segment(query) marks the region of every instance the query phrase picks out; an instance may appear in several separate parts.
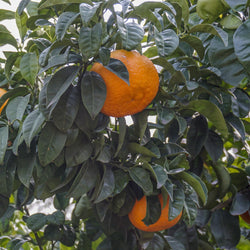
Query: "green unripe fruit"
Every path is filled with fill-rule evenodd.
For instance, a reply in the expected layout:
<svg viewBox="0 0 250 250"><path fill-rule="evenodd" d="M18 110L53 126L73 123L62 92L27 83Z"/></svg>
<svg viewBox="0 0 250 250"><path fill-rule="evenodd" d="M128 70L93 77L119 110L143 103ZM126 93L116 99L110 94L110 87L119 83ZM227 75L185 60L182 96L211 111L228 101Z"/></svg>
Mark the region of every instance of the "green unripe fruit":
<svg viewBox="0 0 250 250"><path fill-rule="evenodd" d="M218 17L218 16L226 11L230 8L228 4L223 0L198 0L196 9L199 16L204 20L211 22L215 21Z"/></svg>

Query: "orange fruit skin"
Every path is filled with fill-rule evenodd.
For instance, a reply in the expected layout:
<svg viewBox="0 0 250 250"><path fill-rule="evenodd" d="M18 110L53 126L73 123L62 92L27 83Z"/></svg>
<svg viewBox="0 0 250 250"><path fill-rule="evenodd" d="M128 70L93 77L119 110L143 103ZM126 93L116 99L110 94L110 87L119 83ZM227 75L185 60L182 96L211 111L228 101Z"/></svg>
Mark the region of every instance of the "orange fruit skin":
<svg viewBox="0 0 250 250"><path fill-rule="evenodd" d="M145 217L146 215L147 203L146 196L143 196L140 200L136 200L134 206L128 215L129 218L131 223L137 228L143 231L152 232L161 231L172 227L177 224L177 223L180 219L182 215L182 211L176 218L170 221L168 220L169 206L169 197L168 197L166 206L163 209L163 199L161 194L159 195L158 195L162 209L161 214L159 218L155 223L148 226L142 221Z"/></svg>
<svg viewBox="0 0 250 250"><path fill-rule="evenodd" d="M118 117L122 117L127 115L131 115L139 112L146 108L154 98L158 92L159 84L159 78L158 73L153 63L145 56L136 51L118 50L111 52L111 57L119 60L123 62L127 69L129 73L129 79L130 85L129 85L115 74L106 69L103 65L99 63L95 63L90 71L94 71L99 74L100 74L106 84L107 94L105 102L101 112L109 116Z"/></svg>
<svg viewBox="0 0 250 250"><path fill-rule="evenodd" d="M4 95L7 91L1 88L0 89L0 97ZM7 99L4 104L0 107L0 115L3 109L6 105L8 101Z"/></svg>
<svg viewBox="0 0 250 250"><path fill-rule="evenodd" d="M250 216L249 211L246 211L244 214L240 215L243 220L247 223L250 224Z"/></svg>

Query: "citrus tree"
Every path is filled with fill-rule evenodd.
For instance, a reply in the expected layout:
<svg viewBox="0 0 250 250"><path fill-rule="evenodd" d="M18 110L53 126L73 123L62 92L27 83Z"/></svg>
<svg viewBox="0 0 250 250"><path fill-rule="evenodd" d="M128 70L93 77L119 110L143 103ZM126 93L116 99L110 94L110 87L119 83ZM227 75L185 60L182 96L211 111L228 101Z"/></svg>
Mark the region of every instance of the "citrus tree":
<svg viewBox="0 0 250 250"><path fill-rule="evenodd" d="M16 12L1 10L0 20L15 19L21 37L17 40L4 25L0 24L0 45L11 44L16 50L3 52L5 57L1 58L0 79L0 247L4 249L159 249L249 249L250 197L249 133L250 129L250 25L249 14L250 2L246 0L202 0L137 1L123 0L44 0L37 2L21 0ZM39 200L53 199L53 211L46 213L42 210L32 214L30 207ZM9 4L9 0L1 0Z"/></svg>

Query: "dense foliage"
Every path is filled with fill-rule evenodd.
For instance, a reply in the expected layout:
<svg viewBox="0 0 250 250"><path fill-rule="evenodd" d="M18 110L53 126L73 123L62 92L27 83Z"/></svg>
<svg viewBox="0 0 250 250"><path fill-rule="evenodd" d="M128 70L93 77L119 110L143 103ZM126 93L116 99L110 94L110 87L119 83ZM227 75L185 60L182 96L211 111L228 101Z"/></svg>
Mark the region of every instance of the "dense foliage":
<svg viewBox="0 0 250 250"><path fill-rule="evenodd" d="M0 19L15 19L20 35L20 40L16 40L5 26L0 23L0 45L11 44L17 51L4 51L5 58L1 58L0 87L8 91L0 99L0 106L8 99L8 104L2 111L0 120L0 249L140 249L205 249L249 249L250 226L238 216L250 209L249 165L250 97L250 39L249 0L224 0L229 6L218 16L204 20L196 13L197 0L169 0L161 2L144 2L138 5L129 0L43 0L38 3L27 0L21 0L16 12L0 10ZM157 67L160 78L160 87L156 97L146 110L132 116L132 123L123 117L114 119L100 113L105 97L105 84L99 76L89 71L93 63L97 61L122 78L128 80L126 69L119 60L110 60L110 50L120 49L137 50L150 58ZM154 197L161 192L165 203L170 195L169 218L175 218L183 209L183 216L179 223L172 228L158 233L145 233L133 227L127 216L137 198L148 195L148 209L145 222L150 225L159 218L160 208ZM30 215L29 206L39 200L53 199L55 212L48 214L42 211ZM66 213L68 207L74 207L70 216Z"/></svg>

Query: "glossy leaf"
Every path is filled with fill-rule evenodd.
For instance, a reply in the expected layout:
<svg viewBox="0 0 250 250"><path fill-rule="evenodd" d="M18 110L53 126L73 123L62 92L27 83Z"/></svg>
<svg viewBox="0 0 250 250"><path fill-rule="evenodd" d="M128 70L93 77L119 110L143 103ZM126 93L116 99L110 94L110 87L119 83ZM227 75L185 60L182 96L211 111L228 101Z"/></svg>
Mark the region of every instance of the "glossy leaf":
<svg viewBox="0 0 250 250"><path fill-rule="evenodd" d="M238 133L238 134L243 141L244 141L246 137L244 124L243 123L239 118L231 114L230 114L225 118L228 123L229 123L231 127L235 129L236 133Z"/></svg>
<svg viewBox="0 0 250 250"><path fill-rule="evenodd" d="M17 11L18 15L22 16L20 15L22 15L24 10L27 6L29 4L30 0L21 0L21 1L18 6Z"/></svg>
<svg viewBox="0 0 250 250"><path fill-rule="evenodd" d="M40 230L46 223L46 215L42 213L37 213L35 214L34 214L27 218L26 222L28 227L30 227L28 228L35 232Z"/></svg>
<svg viewBox="0 0 250 250"><path fill-rule="evenodd" d="M101 110L104 104L106 97L106 86L103 80L100 75L94 72L86 72L83 77L81 83L81 93L82 101L84 105L88 111L92 119L96 119L95 118Z"/></svg>
<svg viewBox="0 0 250 250"><path fill-rule="evenodd" d="M86 63L87 62L89 58L95 56L98 52L101 45L102 31L102 27L100 23L98 23L92 28L87 27L83 27L80 29L79 40L79 47L83 57L83 59Z"/></svg>
<svg viewBox="0 0 250 250"><path fill-rule="evenodd" d="M79 9L80 7L80 12L82 21L84 26L88 26L87 25L94 16L101 3L99 2L100 3L96 2L98 3L90 4L84 3L80 4Z"/></svg>
<svg viewBox="0 0 250 250"><path fill-rule="evenodd" d="M230 214L235 216L243 214L250 209L250 202L248 198L244 193L239 193L239 192L234 196L233 201L230 208Z"/></svg>
<svg viewBox="0 0 250 250"><path fill-rule="evenodd" d="M189 153L186 150L177 144L173 143L166 143L165 146L166 155L168 156L172 156L184 153Z"/></svg>
<svg viewBox="0 0 250 250"><path fill-rule="evenodd" d="M44 2L40 4L39 9L47 8L55 5L65 4L74 3L83 3L83 2L87 3L91 5L92 3L92 1L90 0L44 0L46 1L42 1Z"/></svg>
<svg viewBox="0 0 250 250"><path fill-rule="evenodd" d="M66 134L61 132L50 122L45 125L45 126L42 130L38 142L38 156L40 161L43 166L45 166L55 160L62 150L65 144L67 138Z"/></svg>
<svg viewBox="0 0 250 250"><path fill-rule="evenodd" d="M63 12L59 17L55 27L56 31L55 29L56 35L58 40L62 40L64 37L69 27L75 20L79 15L79 13L71 12Z"/></svg>
<svg viewBox="0 0 250 250"><path fill-rule="evenodd" d="M43 115L40 111L41 110L35 110L29 114L25 119L22 128L23 136L26 143L29 148L33 138L37 135L40 130L45 119Z"/></svg>
<svg viewBox="0 0 250 250"><path fill-rule="evenodd" d="M39 69L38 63L38 59L35 53L26 53L22 58L20 62L20 70L22 75L26 81L27 81L32 85L34 85L36 81L36 77Z"/></svg>
<svg viewBox="0 0 250 250"><path fill-rule="evenodd" d="M0 165L3 164L5 154L7 147L8 141L8 137L9 131L8 126L2 126L4 127L0 127Z"/></svg>

